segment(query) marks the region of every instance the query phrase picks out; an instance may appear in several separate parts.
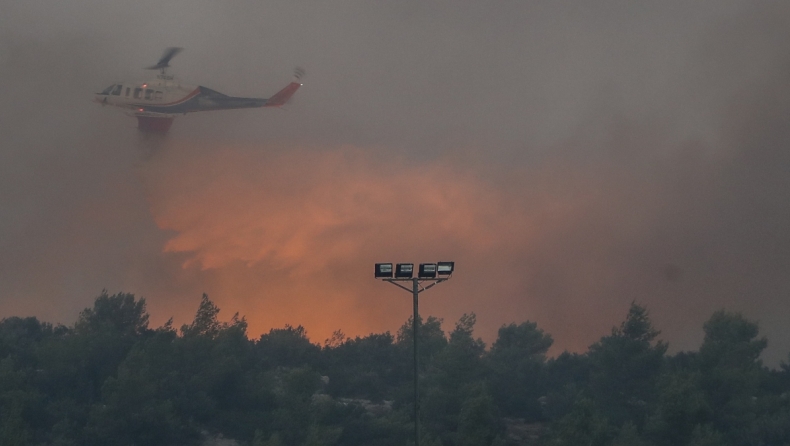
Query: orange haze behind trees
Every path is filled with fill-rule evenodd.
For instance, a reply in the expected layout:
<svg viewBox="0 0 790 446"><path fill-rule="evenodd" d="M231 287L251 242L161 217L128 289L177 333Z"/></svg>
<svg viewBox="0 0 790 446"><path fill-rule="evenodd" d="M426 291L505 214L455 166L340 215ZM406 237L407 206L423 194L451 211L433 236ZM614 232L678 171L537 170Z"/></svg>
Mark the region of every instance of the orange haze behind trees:
<svg viewBox="0 0 790 446"><path fill-rule="evenodd" d="M175 255L228 317L237 310L248 319L251 337L285 324L304 325L314 342L322 342L337 328L352 336L397 329L411 314L410 295L372 278L374 261L417 262L456 260L457 273L453 280L421 296L421 313L437 315L452 323L464 312L478 312L479 332L489 339L501 323L531 319L532 301L525 295L529 254L537 233L560 229L578 208L545 192L534 195L508 193L476 175L473 170L455 167L446 160L423 163L376 158L364 150L349 147L327 150L268 151L255 147L236 147L201 151L184 145L168 147L140 169L157 226L172 234L164 248L166 255ZM192 298L163 310L174 314L177 322L191 320L199 295L195 291ZM155 298L148 305L156 308Z"/></svg>

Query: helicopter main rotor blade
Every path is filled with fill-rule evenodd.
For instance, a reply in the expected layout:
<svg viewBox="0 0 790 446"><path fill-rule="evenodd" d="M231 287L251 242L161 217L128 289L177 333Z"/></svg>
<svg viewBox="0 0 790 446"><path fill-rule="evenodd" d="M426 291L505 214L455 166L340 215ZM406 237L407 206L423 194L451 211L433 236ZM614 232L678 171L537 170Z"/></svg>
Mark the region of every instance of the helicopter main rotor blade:
<svg viewBox="0 0 790 446"><path fill-rule="evenodd" d="M161 69L169 67L169 61L184 49L180 47L168 47L165 51L159 60L156 65L151 66L146 68L153 70L157 69Z"/></svg>

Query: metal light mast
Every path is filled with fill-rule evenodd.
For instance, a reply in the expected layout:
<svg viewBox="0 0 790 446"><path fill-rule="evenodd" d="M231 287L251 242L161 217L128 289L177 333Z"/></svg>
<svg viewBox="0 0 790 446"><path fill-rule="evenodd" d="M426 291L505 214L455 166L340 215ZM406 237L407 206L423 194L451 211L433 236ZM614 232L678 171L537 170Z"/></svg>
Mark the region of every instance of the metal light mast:
<svg viewBox="0 0 790 446"><path fill-rule="evenodd" d="M414 366L414 436L415 446L419 446L419 410L418 371L418 337L419 323L418 301L419 293L425 291L442 282L449 280L454 270L454 262L439 262L433 263L420 264L417 277L413 277L414 263L398 263L393 271L393 263L375 263L375 278L388 282L413 294L413 350L414 356L413 360ZM400 282L411 282L411 288L405 286Z"/></svg>

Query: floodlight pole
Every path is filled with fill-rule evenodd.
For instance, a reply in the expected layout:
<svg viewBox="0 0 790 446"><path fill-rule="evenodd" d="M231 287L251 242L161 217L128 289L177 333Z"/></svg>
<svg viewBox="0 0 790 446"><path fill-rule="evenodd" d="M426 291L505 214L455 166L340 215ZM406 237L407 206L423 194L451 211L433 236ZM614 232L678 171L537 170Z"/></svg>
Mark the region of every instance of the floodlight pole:
<svg viewBox="0 0 790 446"><path fill-rule="evenodd" d="M420 321L419 318L418 306L419 286L419 281L415 278L413 282L413 342L414 346L413 350L414 378L414 422L415 430L414 434L415 438L415 446L419 446L419 402L418 379L418 329Z"/></svg>
<svg viewBox="0 0 790 446"><path fill-rule="evenodd" d="M413 360L414 368L413 372L414 376L414 434L415 446L419 446L419 403L418 380L418 334L419 320L418 303L419 293L431 288L436 285L449 279L449 277L424 279L416 278L384 278L383 281L388 282L400 288L412 293L413 297L413 351L414 355ZM412 281L412 288L410 289L396 282L407 282ZM422 286L421 280L427 282L433 282L426 286Z"/></svg>

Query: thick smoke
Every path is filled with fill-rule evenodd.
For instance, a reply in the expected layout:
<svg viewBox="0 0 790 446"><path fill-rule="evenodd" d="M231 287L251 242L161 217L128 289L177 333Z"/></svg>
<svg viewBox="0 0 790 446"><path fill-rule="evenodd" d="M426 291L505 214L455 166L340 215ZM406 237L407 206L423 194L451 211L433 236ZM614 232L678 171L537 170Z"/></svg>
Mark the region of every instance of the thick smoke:
<svg viewBox="0 0 790 446"><path fill-rule="evenodd" d="M253 335L284 323L303 324L317 342L339 328L352 335L397 328L410 312L406 293L372 279L372 262L453 259L458 265L457 277L423 295L422 309L451 321L472 310L478 314L480 334L490 341L500 324L531 319L556 337L556 349L582 350L622 319L632 299L645 304L673 350L697 348L702 324L712 311L724 307L758 320L771 343L765 359L774 365L790 351L790 335L781 316L790 311L790 242L789 167L790 65L787 24L790 8L783 2L720 1L714 4L621 1L482 4L478 2L237 2L232 5L140 2L128 7L97 2L0 2L0 312L0 316L32 315L69 324L102 288L146 296L154 321L187 322L204 290L224 309L248 316ZM89 102L93 93L120 79L138 79L166 45L188 48L173 62L175 74L230 94L266 96L287 83L292 65L307 66L306 84L286 111L237 111L179 117L167 138L139 136L131 118Z"/></svg>

